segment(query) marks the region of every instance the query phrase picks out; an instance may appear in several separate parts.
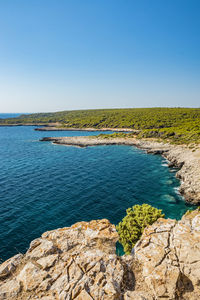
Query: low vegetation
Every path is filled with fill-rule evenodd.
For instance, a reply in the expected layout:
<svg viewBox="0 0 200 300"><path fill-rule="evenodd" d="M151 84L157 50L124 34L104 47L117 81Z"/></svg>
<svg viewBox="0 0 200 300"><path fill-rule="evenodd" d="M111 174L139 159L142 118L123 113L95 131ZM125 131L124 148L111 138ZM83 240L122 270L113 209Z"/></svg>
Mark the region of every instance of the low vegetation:
<svg viewBox="0 0 200 300"><path fill-rule="evenodd" d="M117 132L113 132L115 133L107 134L100 134L96 136L91 136L94 138L106 139L119 138L132 138L136 136L136 134L135 133L131 133Z"/></svg>
<svg viewBox="0 0 200 300"><path fill-rule="evenodd" d="M91 127L100 129L101 128L129 128L139 130L138 134L138 138L156 138L169 141L173 143L183 144L196 143L200 143L200 108L137 108L133 109L110 109L90 110L66 111L51 113L43 113L26 115L22 115L18 118L0 119L0 125L13 124L17 124L21 125L29 123L34 125L39 124L48 124L57 123L57 127L62 127L87 128Z"/></svg>
<svg viewBox="0 0 200 300"><path fill-rule="evenodd" d="M158 218L164 217L164 215L161 210L153 207L147 204L142 204L144 205L136 205L131 208L126 209L127 214L122 220L116 227L117 230L119 235L119 241L122 245L126 254L130 254L137 241L139 240L144 230L148 225L152 225Z"/></svg>

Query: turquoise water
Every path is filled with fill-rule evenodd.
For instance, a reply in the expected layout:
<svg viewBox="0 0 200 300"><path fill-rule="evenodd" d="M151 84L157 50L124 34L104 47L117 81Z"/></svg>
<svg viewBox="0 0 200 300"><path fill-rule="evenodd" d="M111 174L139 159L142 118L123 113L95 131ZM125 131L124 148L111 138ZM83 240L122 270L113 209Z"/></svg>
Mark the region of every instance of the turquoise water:
<svg viewBox="0 0 200 300"><path fill-rule="evenodd" d="M95 132L44 132L34 131L34 126L19 126L17 127L0 127L0 246L0 259L4 260L19 252L25 252L29 245L30 241L38 237L45 231L71 225L76 222L83 220L88 221L92 219L108 218L112 223L117 224L124 216L127 208L135 204L148 203L164 210L167 217L180 218L188 208L183 199L177 192L179 182L175 177L175 170L168 168L166 162L161 156L147 155L144 151L128 146L102 146L82 148L53 145L48 142L39 142L40 138L46 136L62 136L95 135Z"/></svg>

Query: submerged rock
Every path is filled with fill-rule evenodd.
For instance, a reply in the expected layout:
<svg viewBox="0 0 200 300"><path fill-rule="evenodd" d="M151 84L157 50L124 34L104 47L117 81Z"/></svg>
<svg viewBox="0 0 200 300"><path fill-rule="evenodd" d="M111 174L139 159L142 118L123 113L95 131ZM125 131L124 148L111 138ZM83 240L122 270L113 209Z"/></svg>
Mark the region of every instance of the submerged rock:
<svg viewBox="0 0 200 300"><path fill-rule="evenodd" d="M88 222L79 222L70 227L58 229L44 233L41 238L34 240L31 244L29 249L25 255L17 255L3 263L0 267L0 299L24 299L62 300L66 299L87 300L113 299L126 300L132 299L139 300L170 299L191 300L200 298L199 280L200 276L200 212L197 210L185 215L180 221L160 219L145 230L143 236L134 248L134 255L117 257L115 245L118 237L115 227L107 220L101 220Z"/></svg>

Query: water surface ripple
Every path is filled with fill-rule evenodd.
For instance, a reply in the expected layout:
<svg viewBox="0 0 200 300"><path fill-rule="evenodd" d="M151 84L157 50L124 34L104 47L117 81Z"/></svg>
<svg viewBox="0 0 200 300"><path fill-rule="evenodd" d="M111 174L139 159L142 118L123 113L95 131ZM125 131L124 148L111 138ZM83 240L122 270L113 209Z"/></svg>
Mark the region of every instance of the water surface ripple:
<svg viewBox="0 0 200 300"><path fill-rule="evenodd" d="M187 207L182 198L177 192L179 181L174 177L175 173L169 170L164 159L160 156L148 155L143 151L130 146L101 146L85 148L69 147L56 145L46 142L39 142L40 137L51 136L95 135L95 132L44 132L34 131L32 126L22 126L18 127L0 127L0 245L0 259L4 260L17 253L26 251L31 241L39 236L45 231L71 225L80 220L88 221L94 219L108 218L112 223L117 224L123 217L127 208L135 204L148 203L164 210L167 217L178 218L186 211Z"/></svg>

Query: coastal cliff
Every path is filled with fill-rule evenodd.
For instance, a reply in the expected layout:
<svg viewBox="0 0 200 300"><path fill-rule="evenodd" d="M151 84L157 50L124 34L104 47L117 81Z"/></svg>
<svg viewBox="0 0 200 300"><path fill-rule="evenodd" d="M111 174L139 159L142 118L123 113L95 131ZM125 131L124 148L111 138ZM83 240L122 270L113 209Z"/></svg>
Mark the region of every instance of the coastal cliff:
<svg viewBox="0 0 200 300"><path fill-rule="evenodd" d="M133 299L142 300L166 299L195 300L200 298L200 289L199 285L200 269L200 214L199 209L185 214L180 221L168 219L160 219L145 230L141 238L135 246L132 255L117 256L115 245L118 239L118 235L114 226L107 219L88 222L80 222L68 227L46 232L39 238L33 241L25 254L19 254L11 258L0 265L0 299L30 300L34 299L51 300L55 299L98 300L102 299L125 300Z"/></svg>

